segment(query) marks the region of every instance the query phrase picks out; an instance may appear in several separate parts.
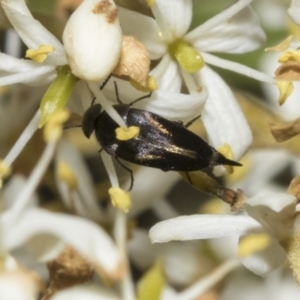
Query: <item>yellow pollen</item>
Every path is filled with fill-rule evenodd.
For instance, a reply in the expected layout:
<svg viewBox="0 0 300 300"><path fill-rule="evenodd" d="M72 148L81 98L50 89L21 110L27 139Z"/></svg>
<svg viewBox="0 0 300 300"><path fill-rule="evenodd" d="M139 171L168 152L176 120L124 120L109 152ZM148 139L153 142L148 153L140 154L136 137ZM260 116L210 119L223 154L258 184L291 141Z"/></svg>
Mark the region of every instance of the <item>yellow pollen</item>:
<svg viewBox="0 0 300 300"><path fill-rule="evenodd" d="M3 178L4 178L8 177L11 173L11 166L8 165L3 162L3 160L0 160L0 188L2 188L3 180L2 182Z"/></svg>
<svg viewBox="0 0 300 300"><path fill-rule="evenodd" d="M139 135L140 129L139 127L135 126L131 126L127 128L122 127L118 127L116 130L116 136L118 140L125 141L130 139L135 138Z"/></svg>
<svg viewBox="0 0 300 300"><path fill-rule="evenodd" d="M234 155L232 150L229 144L226 143L219 147L218 152L219 152L225 156L227 158L231 160L235 159L234 158ZM234 171L234 167L232 166L224 165L225 168L229 174L232 174Z"/></svg>
<svg viewBox="0 0 300 300"><path fill-rule="evenodd" d="M300 62L300 51L296 50L287 50L279 57L278 61L279 63L296 62Z"/></svg>
<svg viewBox="0 0 300 300"><path fill-rule="evenodd" d="M148 7L152 8L155 4L155 0L146 0L146 5L147 3Z"/></svg>
<svg viewBox="0 0 300 300"><path fill-rule="evenodd" d="M29 58L37 63L41 63L45 61L49 53L54 52L55 50L55 48L51 45L40 45L38 49L28 49L26 52L26 58Z"/></svg>
<svg viewBox="0 0 300 300"><path fill-rule="evenodd" d="M278 103L281 105L285 103L286 99L290 96L294 89L293 83L289 81L285 81L279 80L281 81L277 81L277 87L278 85L280 95L279 96Z"/></svg>
<svg viewBox="0 0 300 300"><path fill-rule="evenodd" d="M146 86L143 86L135 80L131 78L130 80L130 84L136 89L143 92L151 92L158 89L157 83L155 77L148 75L147 78Z"/></svg>
<svg viewBox="0 0 300 300"><path fill-rule="evenodd" d="M67 121L70 115L71 114L67 111L65 110L61 110L56 112L52 115L51 116L49 120L46 124L44 130L44 137L46 141L47 142L56 141L61 137L63 130L62 126L65 121Z"/></svg>
<svg viewBox="0 0 300 300"><path fill-rule="evenodd" d="M116 207L126 213L128 212L131 206L131 198L129 193L119 188L110 188L108 191L109 194L112 202L112 204L115 208Z"/></svg>
<svg viewBox="0 0 300 300"><path fill-rule="evenodd" d="M169 45L169 50L170 54L179 64L186 72L192 73L197 72L204 67L205 63L203 58L200 52L196 49L189 43L185 41L181 40L177 40L175 41Z"/></svg>
<svg viewBox="0 0 300 300"><path fill-rule="evenodd" d="M66 183L70 191L77 189L77 178L73 171L68 164L64 161L60 161L58 165L57 172L59 179L60 179Z"/></svg>
<svg viewBox="0 0 300 300"><path fill-rule="evenodd" d="M265 233L259 233L255 234L250 234L242 238L241 239L239 243L238 254L242 257L246 257L255 253L256 252L261 251L268 247L270 245L271 241L270 236Z"/></svg>
<svg viewBox="0 0 300 300"><path fill-rule="evenodd" d="M291 42L293 38L293 36L291 35L288 37L283 41L278 44L278 45L271 47L266 48L265 51L281 52L287 50L290 45Z"/></svg>

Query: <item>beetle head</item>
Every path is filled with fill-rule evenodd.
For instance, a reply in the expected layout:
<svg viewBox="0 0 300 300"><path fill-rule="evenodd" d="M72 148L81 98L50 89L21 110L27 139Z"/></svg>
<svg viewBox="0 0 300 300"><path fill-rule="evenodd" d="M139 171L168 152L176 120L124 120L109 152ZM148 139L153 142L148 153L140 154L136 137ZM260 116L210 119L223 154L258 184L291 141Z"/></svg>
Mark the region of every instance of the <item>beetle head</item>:
<svg viewBox="0 0 300 300"><path fill-rule="evenodd" d="M91 138L90 137L93 132L95 128L95 122L101 111L101 106L100 104L97 104L93 105L87 110L83 116L82 123L82 130L84 134L87 138Z"/></svg>

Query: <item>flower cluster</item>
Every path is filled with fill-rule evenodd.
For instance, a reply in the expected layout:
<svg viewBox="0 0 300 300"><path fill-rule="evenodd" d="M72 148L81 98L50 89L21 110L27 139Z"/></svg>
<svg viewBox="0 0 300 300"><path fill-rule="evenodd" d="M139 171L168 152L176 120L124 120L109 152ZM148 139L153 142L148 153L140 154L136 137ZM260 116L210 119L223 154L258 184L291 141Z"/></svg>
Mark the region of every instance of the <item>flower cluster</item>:
<svg viewBox="0 0 300 300"><path fill-rule="evenodd" d="M235 73L243 79L258 82L268 88L279 86L279 104L283 104L293 91L293 81L298 80L299 48L291 36L275 47L269 47L265 56L277 51L284 51L279 60L281 66L271 75L233 60L238 56L248 57L249 53L265 47L266 37L258 16L263 19L263 5L252 8L252 0L239 0L222 7L211 17L205 15L205 3L189 0L117 1L109 0L57 1L57 6L47 10L58 27L52 32L44 23L46 19L35 19L35 2L22 0L0 0L0 28L6 35L5 45L0 54L0 128L1 152L0 169L1 206L0 222L1 296L7 299L107 299L114 300L205 299L246 299L263 295L274 298L274 289L290 290L295 298L300 293L294 288L291 275L300 283L298 202L300 198L299 187L299 146L293 139L299 132L299 119L287 124L267 107L263 107L250 97L234 90L218 72L229 75ZM182 177L200 192L196 197L205 197L203 192L218 198L208 198L197 215L183 216L168 201L168 195ZM207 169L190 172L196 163L194 152L184 148L191 144L184 123L206 138L196 153ZM295 177L285 189L272 179L291 165L290 172ZM298 25L300 1L293 0L287 12ZM269 276L260 289L249 279L249 271L262 277ZM178 210L191 213L188 193L177 193L186 203ZM119 156L132 162L153 168L130 166L119 160ZM161 172L175 169L176 160L183 160L179 172ZM105 139L101 146L89 139L94 131L98 140ZM160 151L153 155L144 152L157 144ZM221 286L216 285L231 272L236 274ZM242 293L235 288L234 279L246 288ZM289 262L291 272L287 277L282 270L286 271L285 260ZM141 118L143 123L130 124L129 118ZM243 167L216 166L220 161ZM26 47L25 55L19 56L17 48ZM102 180L102 169L108 174L109 182ZM149 212L151 225L143 226ZM80 131L63 129L82 126ZM124 168L124 180L120 169L114 162ZM217 178L225 174L223 183ZM140 138L142 129L146 137ZM276 4L263 0L270 6ZM224 208L220 199L227 203ZM131 192L124 190L130 186ZM228 212L228 202L232 210Z"/></svg>

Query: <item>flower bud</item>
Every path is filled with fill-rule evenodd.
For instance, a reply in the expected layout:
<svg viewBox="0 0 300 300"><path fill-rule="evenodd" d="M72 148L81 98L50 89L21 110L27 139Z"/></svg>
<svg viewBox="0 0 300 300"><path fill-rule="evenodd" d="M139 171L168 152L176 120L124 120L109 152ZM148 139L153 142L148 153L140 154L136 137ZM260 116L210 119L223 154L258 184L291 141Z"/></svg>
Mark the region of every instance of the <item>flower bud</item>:
<svg viewBox="0 0 300 300"><path fill-rule="evenodd" d="M108 76L118 63L121 51L122 39L122 34L119 22L117 8L112 0L84 0L70 18L65 28L63 35L63 41L67 54L68 61L72 70L73 74L82 79L90 81L100 81Z"/></svg>

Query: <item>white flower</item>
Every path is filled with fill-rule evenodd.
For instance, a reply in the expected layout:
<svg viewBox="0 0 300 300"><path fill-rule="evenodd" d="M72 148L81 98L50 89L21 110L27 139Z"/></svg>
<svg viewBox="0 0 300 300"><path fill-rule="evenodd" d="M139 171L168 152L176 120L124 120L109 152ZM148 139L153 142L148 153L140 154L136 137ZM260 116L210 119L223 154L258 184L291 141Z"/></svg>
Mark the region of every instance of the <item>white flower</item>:
<svg viewBox="0 0 300 300"><path fill-rule="evenodd" d="M75 75L81 78L92 80L100 80L106 78L117 63L119 57L121 46L121 33L116 14L113 23L97 10L104 1L107 5L106 1L99 0L97 1L84 1L79 10L74 13L74 17L70 19L70 24L67 24L64 39L67 46L68 56L69 61ZM0 86L20 82L35 85L40 85L51 82L56 76L56 67L68 64L65 48L56 37L43 27L41 23L34 19L27 7L24 0L1 0L1 5L12 25L28 48L35 54L28 56L39 63L26 60L14 58L0 52L0 72L4 75L0 79ZM114 5L111 0L110 4L113 9ZM86 17L89 21L82 22ZM80 31L75 26L80 26ZM115 47L110 47L113 42ZM76 30L76 34L72 31ZM80 34L84 31L84 35Z"/></svg>
<svg viewBox="0 0 300 300"><path fill-rule="evenodd" d="M56 74L55 70L57 66L67 64L65 52L63 45L47 30L43 27L41 23L34 19L23 0L15 0L11 1L1 0L1 5L11 23L25 44L30 49L37 49L42 45L50 45L54 47L54 51L49 53L44 63L38 64L32 61L14 58L0 52L0 69L5 76L0 78L0 85L6 85L21 82L30 84L41 85L50 82L55 78Z"/></svg>
<svg viewBox="0 0 300 300"><path fill-rule="evenodd" d="M290 6L288 10L288 13L292 19L296 24L300 25L300 1L298 0L292 0Z"/></svg>
<svg viewBox="0 0 300 300"><path fill-rule="evenodd" d="M208 239L235 236L247 236L251 237L251 233L256 234L266 233L268 236L268 242L261 248L249 252L243 260L243 264L255 273L260 275L264 275L271 272L282 264L286 258L284 250L280 243L297 234L297 219L294 219L295 209L295 197L287 194L268 194L248 199L245 204L245 208L249 216L235 215L204 215L184 216L160 222L152 227L149 234L152 242L166 242L172 240L181 240ZM238 249L236 247L236 255ZM239 242L242 243L243 239Z"/></svg>
<svg viewBox="0 0 300 300"><path fill-rule="evenodd" d="M68 61L74 74L78 77L86 80L97 81L105 79L115 67L119 60L121 50L122 34L118 18L118 13L115 5L112 0L85 0L76 10L69 19L63 34L63 42L66 49Z"/></svg>
<svg viewBox="0 0 300 300"><path fill-rule="evenodd" d="M184 0L176 1L159 1L152 6L152 11L156 19L148 17L120 8L120 20L124 33L135 35L145 44L149 51L152 59L162 58L161 62L166 70L174 63L171 57L174 53L173 47L180 43L190 45L194 50L199 51L195 56L195 62L202 55L206 63L215 65L247 75L263 81L274 82L272 78L247 67L212 56L209 52L218 52L241 53L253 50L259 47L264 40L264 34L258 24L257 18L251 8L247 6L252 0L242 0L237 2L230 7L190 32L187 32L190 25L192 13L192 2ZM191 74L185 71L183 64L179 62L172 77L173 81L173 89L179 91L181 84L180 74L181 74L191 94L195 92L198 86L207 85L209 92L209 97L202 113L202 118L212 143L216 148L226 142L230 144L237 159L241 157L251 141L251 134L247 124L230 90L220 77L206 66L201 70Z"/></svg>

